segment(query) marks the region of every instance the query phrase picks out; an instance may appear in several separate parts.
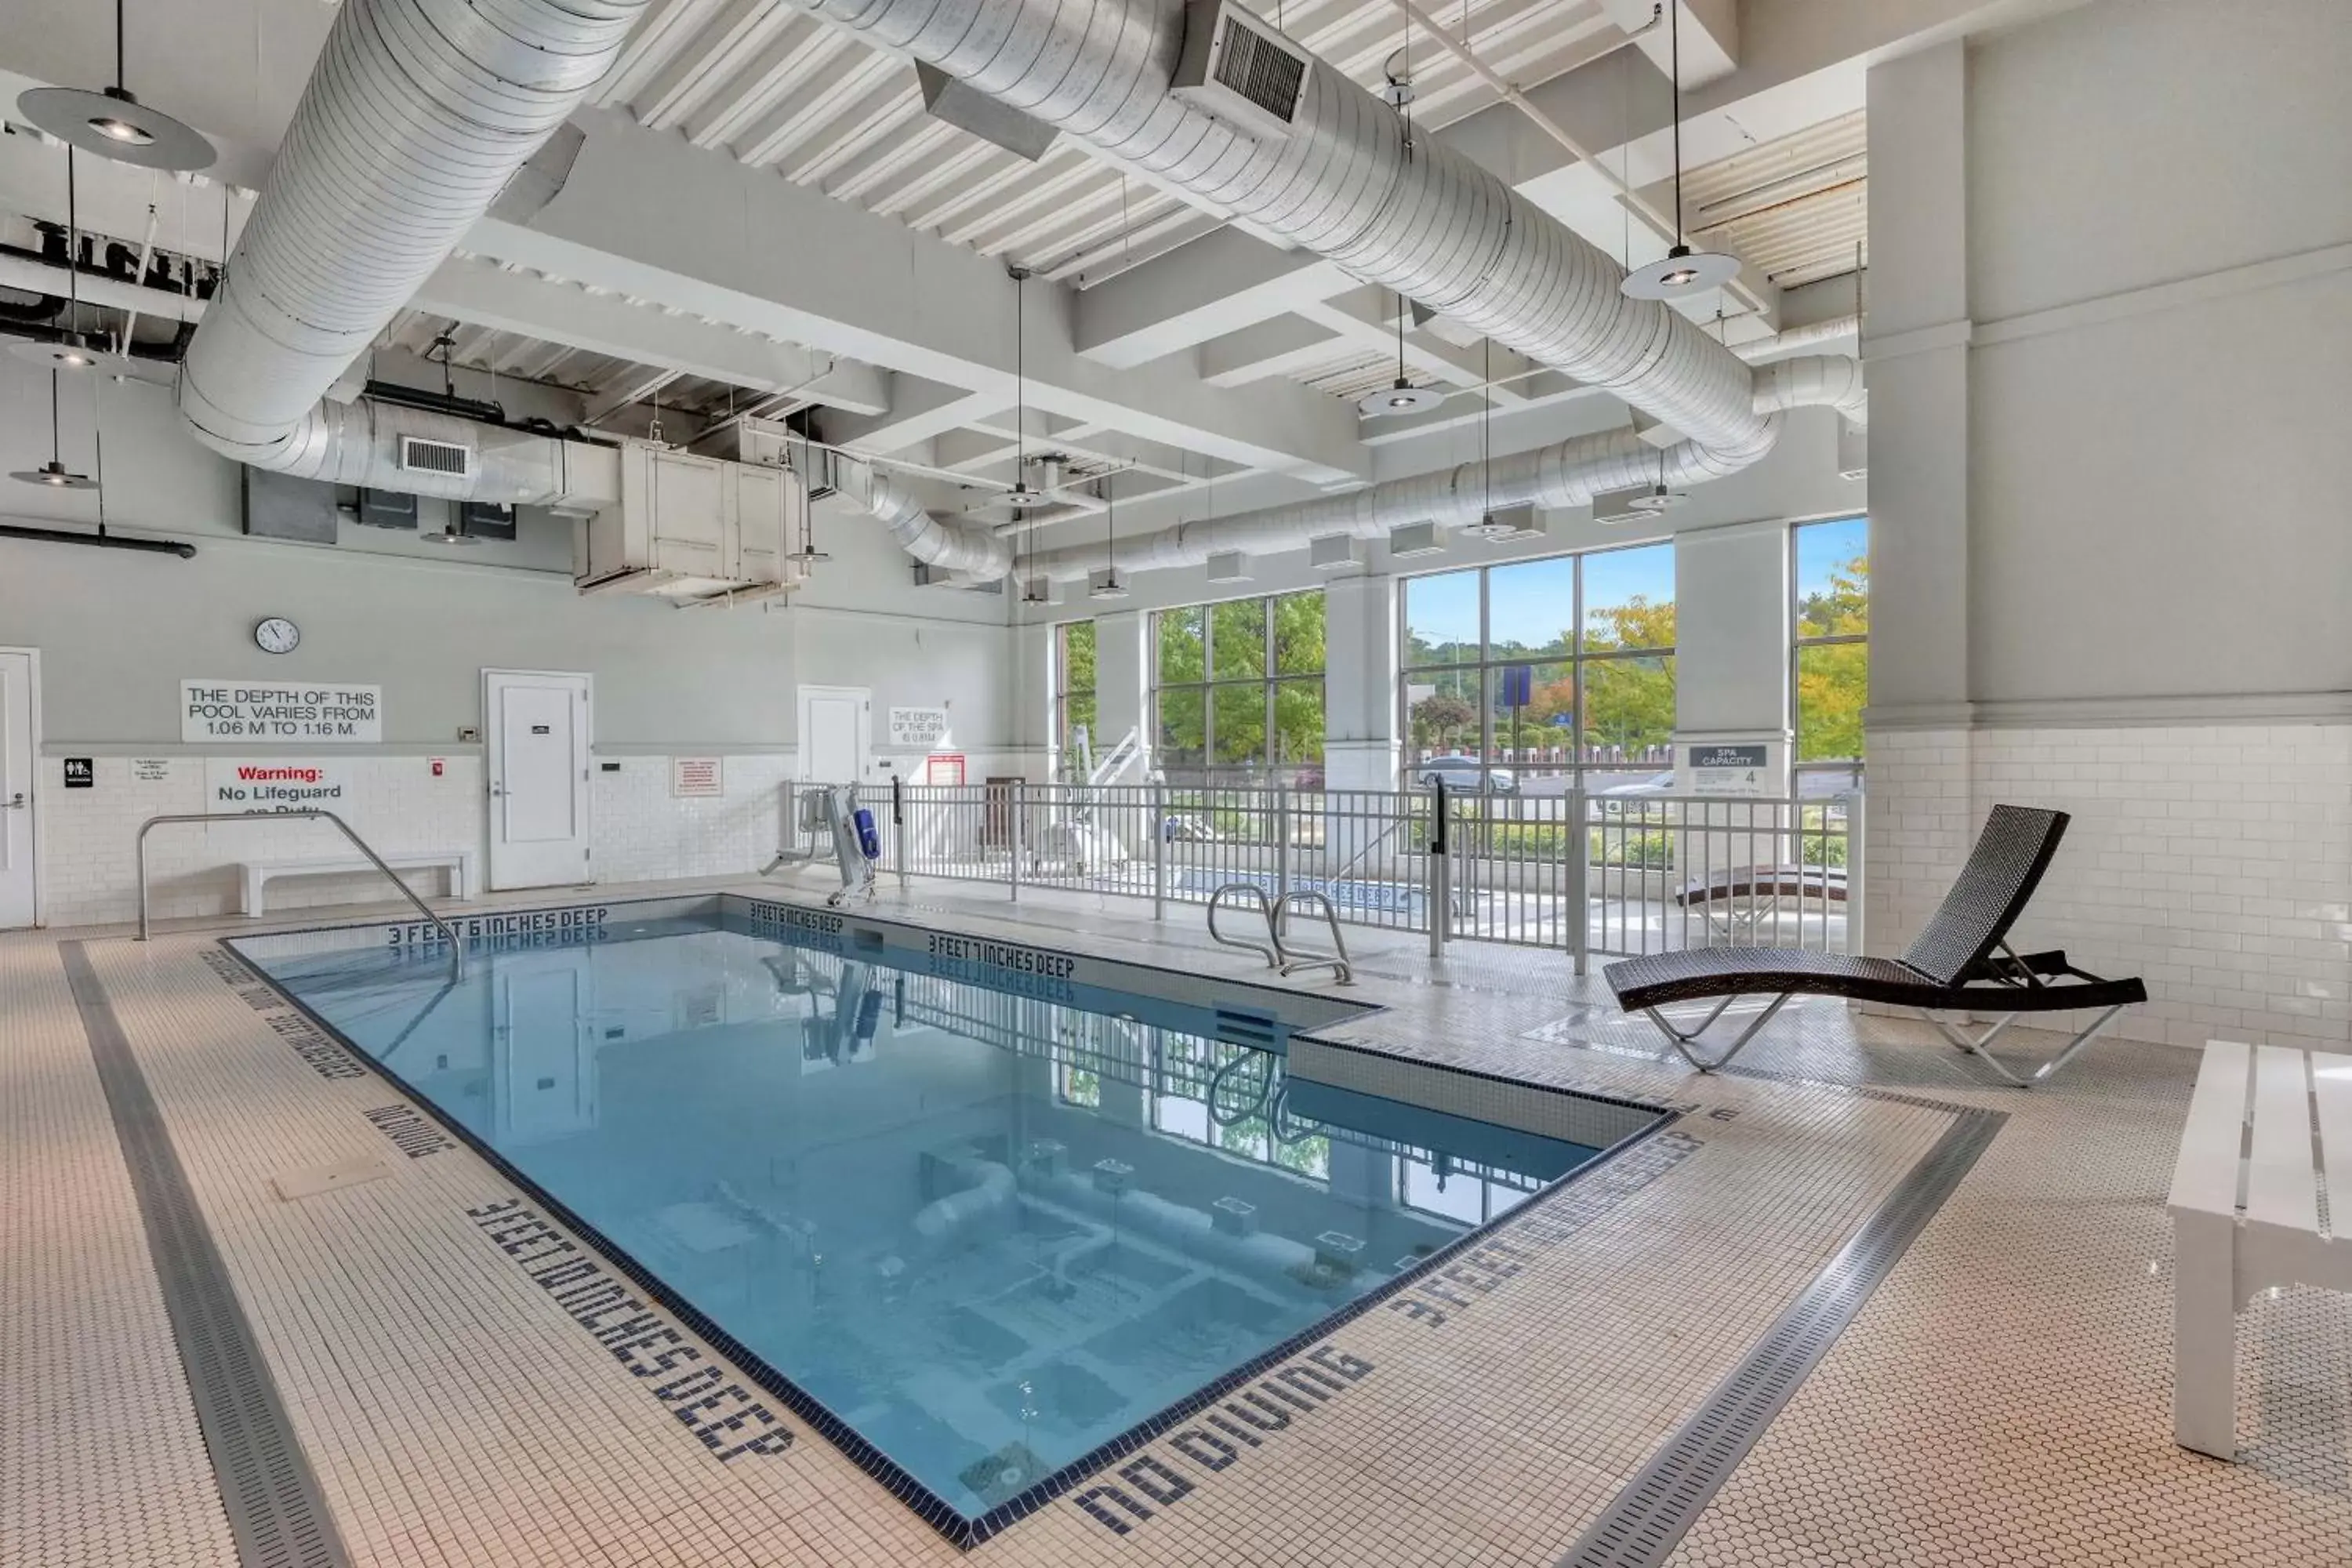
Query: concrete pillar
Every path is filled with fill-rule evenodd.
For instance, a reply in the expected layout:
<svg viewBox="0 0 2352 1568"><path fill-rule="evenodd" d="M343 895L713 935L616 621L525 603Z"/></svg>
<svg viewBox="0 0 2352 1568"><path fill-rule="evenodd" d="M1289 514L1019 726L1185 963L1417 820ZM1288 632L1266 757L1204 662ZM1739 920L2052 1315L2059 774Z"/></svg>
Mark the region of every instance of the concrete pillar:
<svg viewBox="0 0 2352 1568"><path fill-rule="evenodd" d="M1765 745L1770 795L1788 793L1790 764L1789 532L1786 523L1774 520L1675 534L1676 755L1678 772L1686 772L1691 748L1721 745Z"/></svg>
<svg viewBox="0 0 2352 1568"><path fill-rule="evenodd" d="M1129 772L1123 783L1139 784L1148 776L1155 739L1149 723L1148 681L1150 666L1146 640L1149 618L1141 610L1125 610L1096 616L1097 725L1093 745L1097 758L1116 745L1131 729L1139 731L1145 750L1142 764Z"/></svg>
<svg viewBox="0 0 2352 1568"><path fill-rule="evenodd" d="M1326 584L1325 771L1330 790L1391 790L1396 788L1399 766L1397 724L1399 653L1396 582L1388 575L1350 575Z"/></svg>
<svg viewBox="0 0 2352 1568"><path fill-rule="evenodd" d="M1969 674L1970 347L1966 59L1959 41L1874 66L1866 77L1871 171L1870 259L1864 340L1872 402L1869 440L1872 625L1865 738L1869 776L1867 924L1874 951L1898 951L1948 888L1969 843L1973 823L1966 787L1971 715Z"/></svg>

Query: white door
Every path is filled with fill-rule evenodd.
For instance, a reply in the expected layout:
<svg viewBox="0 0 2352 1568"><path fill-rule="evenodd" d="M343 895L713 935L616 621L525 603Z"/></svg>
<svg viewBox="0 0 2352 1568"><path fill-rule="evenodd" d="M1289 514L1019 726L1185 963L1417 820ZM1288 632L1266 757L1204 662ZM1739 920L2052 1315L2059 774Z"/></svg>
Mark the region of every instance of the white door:
<svg viewBox="0 0 2352 1568"><path fill-rule="evenodd" d="M490 801L488 885L493 889L574 885L591 880L589 818L590 680L587 675L485 671L487 767Z"/></svg>
<svg viewBox="0 0 2352 1568"><path fill-rule="evenodd" d="M34 771L38 742L34 710L36 688L31 653L0 651L0 929L31 926L36 921Z"/></svg>
<svg viewBox="0 0 2352 1568"><path fill-rule="evenodd" d="M800 774L804 781L824 784L856 783L865 780L871 759L871 694L867 689L800 686Z"/></svg>
<svg viewBox="0 0 2352 1568"><path fill-rule="evenodd" d="M496 976L499 1003L493 1041L496 1069L492 1077L496 1131L501 1144L530 1142L593 1129L597 1122L594 1046L590 1037L590 1005L586 951L532 956L539 967L506 968Z"/></svg>

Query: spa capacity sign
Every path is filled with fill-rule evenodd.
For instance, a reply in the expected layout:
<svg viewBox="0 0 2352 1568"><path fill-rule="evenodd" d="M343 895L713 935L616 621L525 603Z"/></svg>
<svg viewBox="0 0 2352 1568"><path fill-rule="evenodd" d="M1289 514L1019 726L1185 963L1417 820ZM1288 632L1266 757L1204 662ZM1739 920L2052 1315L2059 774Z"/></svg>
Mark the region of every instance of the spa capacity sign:
<svg viewBox="0 0 2352 1568"><path fill-rule="evenodd" d="M328 683L284 683L182 680L183 742L200 743L224 741L374 743L381 742L382 686Z"/></svg>

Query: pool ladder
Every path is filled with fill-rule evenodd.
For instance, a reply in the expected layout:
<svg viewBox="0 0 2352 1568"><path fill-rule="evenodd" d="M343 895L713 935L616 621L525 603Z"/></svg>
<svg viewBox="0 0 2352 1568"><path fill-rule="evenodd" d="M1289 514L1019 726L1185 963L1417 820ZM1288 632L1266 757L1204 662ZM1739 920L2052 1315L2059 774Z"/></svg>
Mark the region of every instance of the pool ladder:
<svg viewBox="0 0 2352 1568"><path fill-rule="evenodd" d="M1280 974L1286 976L1319 968L1331 968L1338 984L1352 984L1352 970L1334 907L1326 894L1310 890L1292 890L1271 900L1256 883L1232 882L1216 889L1208 906L1207 922L1210 938L1220 944L1258 953ZM1332 952L1292 947L1282 934L1286 917L1294 906L1319 915L1332 936ZM1228 935L1218 927L1218 911L1229 904L1250 904L1265 923L1266 942Z"/></svg>

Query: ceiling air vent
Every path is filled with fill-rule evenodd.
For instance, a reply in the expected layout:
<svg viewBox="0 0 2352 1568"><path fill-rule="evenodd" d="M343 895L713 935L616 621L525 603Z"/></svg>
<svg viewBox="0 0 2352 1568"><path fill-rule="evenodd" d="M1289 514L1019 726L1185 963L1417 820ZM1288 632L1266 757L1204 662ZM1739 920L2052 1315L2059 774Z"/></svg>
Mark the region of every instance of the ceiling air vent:
<svg viewBox="0 0 2352 1568"><path fill-rule="evenodd" d="M399 467L402 472L445 477L466 478L471 476L471 449L464 444L409 437L402 437Z"/></svg>
<svg viewBox="0 0 2352 1568"><path fill-rule="evenodd" d="M1254 14L1223 0L1192 0L1188 6L1183 50L1171 87L1174 95L1234 126L1262 136L1286 137L1295 123L1306 87L1311 57Z"/></svg>

